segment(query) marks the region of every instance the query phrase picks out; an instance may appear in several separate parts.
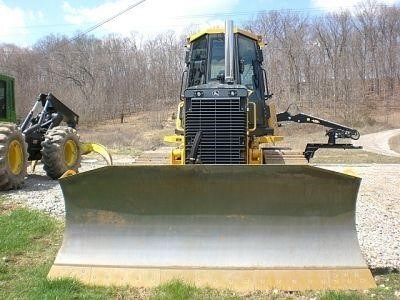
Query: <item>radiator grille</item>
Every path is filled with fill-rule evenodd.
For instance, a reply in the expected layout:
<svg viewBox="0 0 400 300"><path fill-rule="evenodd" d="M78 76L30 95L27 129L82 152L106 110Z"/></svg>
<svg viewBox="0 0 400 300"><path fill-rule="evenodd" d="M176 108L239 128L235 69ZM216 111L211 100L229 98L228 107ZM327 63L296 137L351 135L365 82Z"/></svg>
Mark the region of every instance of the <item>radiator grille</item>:
<svg viewBox="0 0 400 300"><path fill-rule="evenodd" d="M197 154L197 158L204 164L242 164L246 163L246 114L244 102L244 98L231 98L188 98L186 104L185 127L185 139L186 163L189 163L189 155L197 132L201 131L202 134Z"/></svg>

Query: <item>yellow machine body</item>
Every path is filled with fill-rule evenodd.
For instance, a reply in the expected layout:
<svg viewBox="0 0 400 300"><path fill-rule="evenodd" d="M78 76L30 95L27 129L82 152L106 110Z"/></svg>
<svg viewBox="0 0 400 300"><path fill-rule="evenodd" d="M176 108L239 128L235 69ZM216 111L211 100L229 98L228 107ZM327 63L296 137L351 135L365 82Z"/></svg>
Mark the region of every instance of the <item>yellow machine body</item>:
<svg viewBox="0 0 400 300"><path fill-rule="evenodd" d="M232 55L226 52L224 57L233 56L233 76L228 76L229 66L224 66L225 74L213 70L211 63L214 59L212 44L218 52L229 29L211 29L188 38L186 87L179 102L175 135L167 136L164 141L176 143L177 147L171 152L170 165L156 165L108 166L60 179L66 210L66 225L63 243L49 273L49 278L72 277L90 284L119 285L131 285L139 287L152 287L173 279L181 279L199 286L246 291L277 289L293 291L323 289L366 289L375 287L375 283L360 251L355 224L355 211L360 178L307 165L304 156L276 146L283 138L275 133L277 125L276 113L272 104L266 105L265 86L261 77L260 37L242 30L230 29L232 40L225 40L233 49ZM215 67L220 64L216 58Z"/></svg>

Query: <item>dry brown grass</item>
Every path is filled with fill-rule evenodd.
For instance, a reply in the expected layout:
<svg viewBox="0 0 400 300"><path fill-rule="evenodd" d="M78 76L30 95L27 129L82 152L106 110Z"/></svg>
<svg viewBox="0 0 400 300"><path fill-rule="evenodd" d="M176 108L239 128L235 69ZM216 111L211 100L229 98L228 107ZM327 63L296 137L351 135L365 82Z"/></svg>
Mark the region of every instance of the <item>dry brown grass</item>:
<svg viewBox="0 0 400 300"><path fill-rule="evenodd" d="M388 127L393 128L400 128L400 109L398 108L393 107L389 109L387 109L381 108L380 111L377 111L375 116L374 117L376 124L384 124Z"/></svg>
<svg viewBox="0 0 400 300"><path fill-rule="evenodd" d="M103 122L93 125L86 124L82 125L78 128L82 141L95 142L103 144L113 153L137 155L146 150L155 149L164 144L163 141L164 136L174 134L175 122L172 117L176 110L175 106L161 110L138 113L125 117L124 123L120 123L119 119ZM282 127L278 128L277 134L284 136L284 140L276 146L289 147L295 150L303 151L307 143L327 143L327 137L325 136L326 130L324 127L311 124L301 124L289 123ZM322 149L317 151L312 162L317 163L400 163L400 159L370 153L360 150L341 150L343 149L331 150ZM384 122L371 125L365 125L358 129L363 134L395 128L394 123L388 124ZM400 151L400 137L396 137L390 141L392 150ZM339 142L348 143L352 143L351 139ZM391 121L395 117L390 115Z"/></svg>
<svg viewBox="0 0 400 300"><path fill-rule="evenodd" d="M134 154L147 150L156 148L163 144L163 136L174 134L174 120L172 120L172 114L176 110L168 109L162 112L160 111L149 111L145 113L138 113L125 117L123 124L119 120L112 120L93 125L89 124L80 125L78 129L82 141L89 142L95 142L103 144L113 152L117 152L121 153L128 152Z"/></svg>
<svg viewBox="0 0 400 300"><path fill-rule="evenodd" d="M7 214L8 214L12 211L22 207L22 205L18 203L10 202L12 201L5 200L2 198L0 198L0 215Z"/></svg>
<svg viewBox="0 0 400 300"><path fill-rule="evenodd" d="M400 153L400 135L396 136L395 136L390 139L389 142L390 149L399 153Z"/></svg>

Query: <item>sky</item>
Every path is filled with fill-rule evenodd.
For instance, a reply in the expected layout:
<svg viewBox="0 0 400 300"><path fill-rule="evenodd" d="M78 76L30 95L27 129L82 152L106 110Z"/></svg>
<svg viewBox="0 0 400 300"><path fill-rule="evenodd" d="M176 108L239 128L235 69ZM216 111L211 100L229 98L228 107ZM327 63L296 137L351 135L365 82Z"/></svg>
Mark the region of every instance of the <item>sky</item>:
<svg viewBox="0 0 400 300"><path fill-rule="evenodd" d="M222 0L83 0L67 0L63 1L51 0L0 0L0 44L7 43L23 47L29 47L50 34L66 36L72 38L107 20L140 2L137 6L130 9L119 16L97 28L89 33L99 38L112 34L123 36L129 36L133 34L142 38L152 38L169 30L181 34L193 28L198 29L211 26L222 26L225 19L233 19L236 25L251 18L261 11L278 10L292 10L312 14L337 11L345 9L356 9L359 0ZM400 5L400 0L374 0L379 3Z"/></svg>

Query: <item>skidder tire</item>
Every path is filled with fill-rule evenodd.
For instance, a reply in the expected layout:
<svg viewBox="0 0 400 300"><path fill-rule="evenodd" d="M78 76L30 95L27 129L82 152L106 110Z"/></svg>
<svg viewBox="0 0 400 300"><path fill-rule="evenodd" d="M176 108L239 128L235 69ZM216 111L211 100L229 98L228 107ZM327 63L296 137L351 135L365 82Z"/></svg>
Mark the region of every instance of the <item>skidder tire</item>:
<svg viewBox="0 0 400 300"><path fill-rule="evenodd" d="M0 123L0 190L4 190L17 189L21 187L27 174L27 159L28 155L27 150L27 146L25 142L24 137L15 124L9 123Z"/></svg>
<svg viewBox="0 0 400 300"><path fill-rule="evenodd" d="M81 164L81 147L78 134L75 129L65 126L60 126L48 130L42 143L42 162L47 175L48 176L53 179L57 179L63 175L66 171L71 170L77 172Z"/></svg>

